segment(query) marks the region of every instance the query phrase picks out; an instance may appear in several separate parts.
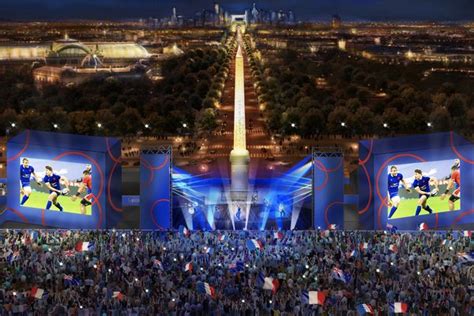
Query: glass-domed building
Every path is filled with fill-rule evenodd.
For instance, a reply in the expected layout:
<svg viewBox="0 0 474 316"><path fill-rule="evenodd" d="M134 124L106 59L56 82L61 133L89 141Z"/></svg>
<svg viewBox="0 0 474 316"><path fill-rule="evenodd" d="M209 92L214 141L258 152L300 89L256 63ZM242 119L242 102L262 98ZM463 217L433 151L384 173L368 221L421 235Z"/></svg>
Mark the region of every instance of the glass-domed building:
<svg viewBox="0 0 474 316"><path fill-rule="evenodd" d="M0 60L12 62L19 61L27 61L42 60L47 64L56 64L63 65L67 64L74 65L81 65L86 58L97 60L105 64L120 64L133 63L141 60L150 58L151 56L145 48L137 43L123 42L82 42L70 38L66 35L64 39L58 40L51 43L44 43L36 45L0 45Z"/></svg>

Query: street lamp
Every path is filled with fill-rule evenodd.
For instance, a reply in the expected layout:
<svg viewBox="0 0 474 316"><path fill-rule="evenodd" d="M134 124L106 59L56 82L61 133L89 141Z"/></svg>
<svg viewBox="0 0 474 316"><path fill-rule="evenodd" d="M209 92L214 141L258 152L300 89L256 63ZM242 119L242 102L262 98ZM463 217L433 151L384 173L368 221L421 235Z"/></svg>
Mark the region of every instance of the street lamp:
<svg viewBox="0 0 474 316"><path fill-rule="evenodd" d="M149 130L150 126L149 124L145 124L144 126L147 130L148 128Z"/></svg>
<svg viewBox="0 0 474 316"><path fill-rule="evenodd" d="M427 122L427 127L431 128L433 126L431 122Z"/></svg>
<svg viewBox="0 0 474 316"><path fill-rule="evenodd" d="M341 127L345 127L346 125L346 123L344 122L342 122L340 123Z"/></svg>
<svg viewBox="0 0 474 316"><path fill-rule="evenodd" d="M291 127L294 128L296 127L296 124L295 123L291 123Z"/></svg>
<svg viewBox="0 0 474 316"><path fill-rule="evenodd" d="M102 128L102 124L99 122L98 121L97 126L99 129Z"/></svg>
<svg viewBox="0 0 474 316"><path fill-rule="evenodd" d="M12 128L15 128L16 127L16 123L12 122L11 125Z"/></svg>
<svg viewBox="0 0 474 316"><path fill-rule="evenodd" d="M54 123L53 126L54 129L58 129L59 128L58 124Z"/></svg>
<svg viewBox="0 0 474 316"><path fill-rule="evenodd" d="M386 128L388 128L388 124L387 123L383 123L383 127Z"/></svg>
<svg viewBox="0 0 474 316"><path fill-rule="evenodd" d="M183 123L182 126L183 128L187 128L187 123Z"/></svg>

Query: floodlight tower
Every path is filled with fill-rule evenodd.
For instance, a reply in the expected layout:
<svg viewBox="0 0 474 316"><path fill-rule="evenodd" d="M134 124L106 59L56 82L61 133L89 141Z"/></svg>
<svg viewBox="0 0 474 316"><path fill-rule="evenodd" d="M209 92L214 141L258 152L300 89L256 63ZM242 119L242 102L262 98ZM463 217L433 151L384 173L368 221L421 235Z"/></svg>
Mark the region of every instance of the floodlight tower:
<svg viewBox="0 0 474 316"><path fill-rule="evenodd" d="M242 52L242 37L239 26L237 29L237 39L238 47L235 60L235 83L234 106L234 128L233 149L230 154L231 172L231 197L232 201L246 201L247 197L249 174L248 176L250 159L249 152L246 147L246 135L245 112L244 69L244 62Z"/></svg>

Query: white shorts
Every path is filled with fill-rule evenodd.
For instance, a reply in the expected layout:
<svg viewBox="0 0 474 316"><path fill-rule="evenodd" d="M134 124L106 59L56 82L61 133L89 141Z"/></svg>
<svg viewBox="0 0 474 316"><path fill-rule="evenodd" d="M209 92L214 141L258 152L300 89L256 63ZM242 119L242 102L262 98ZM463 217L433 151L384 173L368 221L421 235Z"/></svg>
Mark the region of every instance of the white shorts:
<svg viewBox="0 0 474 316"><path fill-rule="evenodd" d="M398 196L394 196L391 200L393 204L399 204L400 202L400 197Z"/></svg>
<svg viewBox="0 0 474 316"><path fill-rule="evenodd" d="M26 186L22 187L24 193L27 194L31 194L32 190L31 191L31 186Z"/></svg>

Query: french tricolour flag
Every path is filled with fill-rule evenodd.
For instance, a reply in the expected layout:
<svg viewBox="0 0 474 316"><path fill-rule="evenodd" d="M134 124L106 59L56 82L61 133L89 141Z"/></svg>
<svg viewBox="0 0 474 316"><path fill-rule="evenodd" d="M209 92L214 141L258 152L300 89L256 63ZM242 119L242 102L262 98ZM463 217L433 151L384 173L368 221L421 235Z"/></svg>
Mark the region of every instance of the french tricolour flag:
<svg viewBox="0 0 474 316"><path fill-rule="evenodd" d="M117 298L115 299L121 300L125 297L124 296L120 291L114 291L112 295L112 298Z"/></svg>
<svg viewBox="0 0 474 316"><path fill-rule="evenodd" d="M258 249L259 250L263 250L263 246L261 242L261 241L254 239L250 239L252 240L247 240L247 248L250 250L254 250Z"/></svg>
<svg viewBox="0 0 474 316"><path fill-rule="evenodd" d="M329 230L336 230L337 229L337 225L335 224L330 224L328 227Z"/></svg>
<svg viewBox="0 0 474 316"><path fill-rule="evenodd" d="M393 252L393 253L397 253L398 251L398 247L394 244L393 244L389 246L389 250Z"/></svg>
<svg viewBox="0 0 474 316"><path fill-rule="evenodd" d="M474 262L474 259L472 255L464 252L461 252L457 254L458 257L460 261L467 262Z"/></svg>
<svg viewBox="0 0 474 316"><path fill-rule="evenodd" d="M84 242L80 241L76 244L75 249L76 251L80 252L87 251L91 251L93 248L93 243L89 242Z"/></svg>
<svg viewBox="0 0 474 316"><path fill-rule="evenodd" d="M227 240L227 236L224 234L220 234L218 237L218 241L219 241L223 242Z"/></svg>
<svg viewBox="0 0 474 316"><path fill-rule="evenodd" d="M357 256L357 252L358 251L354 250L350 253L350 257L354 257Z"/></svg>
<svg viewBox="0 0 474 316"><path fill-rule="evenodd" d="M274 232L273 235L274 239L283 239L283 233L281 232Z"/></svg>
<svg viewBox="0 0 474 316"><path fill-rule="evenodd" d="M163 270L163 266L160 260L156 259L154 259L153 262L153 266L155 267Z"/></svg>
<svg viewBox="0 0 474 316"><path fill-rule="evenodd" d="M392 304L390 304L390 309L392 313L407 313L408 311L408 305L405 303L400 302L396 302Z"/></svg>
<svg viewBox="0 0 474 316"><path fill-rule="evenodd" d="M313 305L323 305L325 301L326 297L325 293L320 291L308 291L308 304Z"/></svg>
<svg viewBox="0 0 474 316"><path fill-rule="evenodd" d="M180 227L179 225L179 232L186 237L189 237L191 233L190 232L185 226L181 225Z"/></svg>
<svg viewBox="0 0 474 316"><path fill-rule="evenodd" d="M192 272L193 268L193 266L192 262L190 262L186 264L184 270L185 272L190 271L188 272Z"/></svg>
<svg viewBox="0 0 474 316"><path fill-rule="evenodd" d="M360 247L359 247L361 251L367 250L368 248L368 243L366 242L362 242L364 243L360 243Z"/></svg>
<svg viewBox="0 0 474 316"><path fill-rule="evenodd" d="M334 267L332 271L332 272L334 279L336 279L345 282L343 283L347 283L350 281L351 277L349 273L344 273L344 271L343 270L336 267Z"/></svg>
<svg viewBox="0 0 474 316"><path fill-rule="evenodd" d="M34 286L31 290L30 295L36 299L42 299L45 292L43 289L35 287Z"/></svg>
<svg viewBox="0 0 474 316"><path fill-rule="evenodd" d="M361 304L357 306L357 311L359 315L371 314L375 313L373 311L373 308L368 304Z"/></svg>
<svg viewBox="0 0 474 316"><path fill-rule="evenodd" d="M277 291L280 285L278 279L275 279L271 277L264 277L263 284L262 288L266 290L271 290L274 295Z"/></svg>
<svg viewBox="0 0 474 316"><path fill-rule="evenodd" d="M200 293L209 295L211 298L215 298L215 293L216 295L215 289L206 282L199 282L197 285L197 291Z"/></svg>
<svg viewBox="0 0 474 316"><path fill-rule="evenodd" d="M468 238L472 237L472 231L464 231L463 234L464 237L470 237Z"/></svg>
<svg viewBox="0 0 474 316"><path fill-rule="evenodd" d="M329 237L330 235L330 230L324 230L320 232L320 236L323 237Z"/></svg>
<svg viewBox="0 0 474 316"><path fill-rule="evenodd" d="M429 228L427 224L423 222L423 224L422 222L419 226L419 230L422 231L428 230Z"/></svg>

